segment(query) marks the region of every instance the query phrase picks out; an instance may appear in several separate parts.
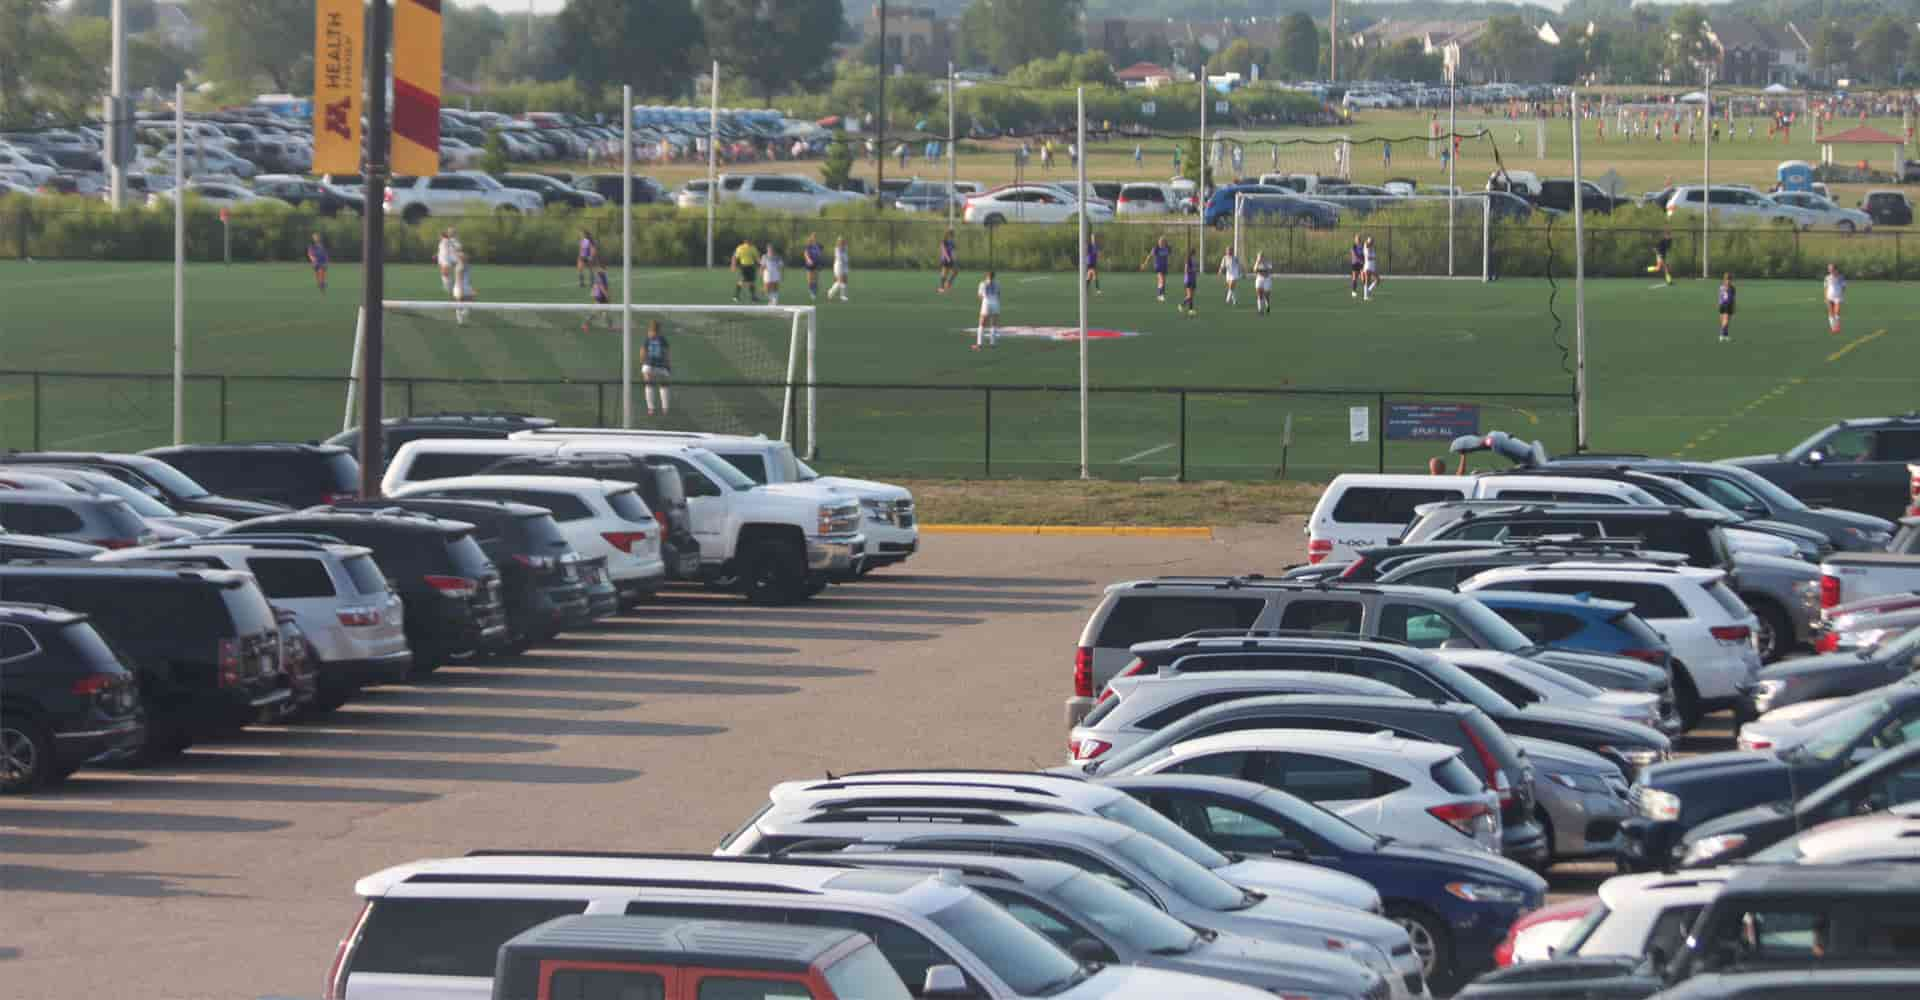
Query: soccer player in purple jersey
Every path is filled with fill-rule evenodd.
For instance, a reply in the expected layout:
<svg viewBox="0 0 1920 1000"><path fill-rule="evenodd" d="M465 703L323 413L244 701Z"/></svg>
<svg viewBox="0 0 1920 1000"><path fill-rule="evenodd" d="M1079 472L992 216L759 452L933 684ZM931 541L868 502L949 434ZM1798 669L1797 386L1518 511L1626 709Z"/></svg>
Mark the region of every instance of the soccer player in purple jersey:
<svg viewBox="0 0 1920 1000"><path fill-rule="evenodd" d="M1141 265L1144 270L1150 266L1156 277L1156 297L1159 302L1165 302L1166 286L1170 264L1171 250L1166 237L1162 235L1155 243Z"/></svg>
<svg viewBox="0 0 1920 1000"><path fill-rule="evenodd" d="M1364 266L1364 249L1361 236L1356 235L1350 248L1350 297L1359 298L1360 287Z"/></svg>
<svg viewBox="0 0 1920 1000"><path fill-rule="evenodd" d="M936 291L940 293L950 292L957 275L957 261L955 237L953 229L947 229L939 244L939 258L940 276Z"/></svg>
<svg viewBox="0 0 1920 1000"><path fill-rule="evenodd" d="M1735 312L1737 291L1729 273L1725 273L1718 292L1719 342L1724 343L1730 341L1730 323Z"/></svg>
<svg viewBox="0 0 1920 1000"><path fill-rule="evenodd" d="M1092 288L1096 294L1101 294L1099 275L1099 255L1100 251L1098 235L1090 233L1085 252L1085 270L1084 279Z"/></svg>
<svg viewBox="0 0 1920 1000"><path fill-rule="evenodd" d="M1198 314L1195 298L1197 282L1200 268L1197 252L1190 247L1185 257L1184 276L1184 298L1181 309L1190 318Z"/></svg>

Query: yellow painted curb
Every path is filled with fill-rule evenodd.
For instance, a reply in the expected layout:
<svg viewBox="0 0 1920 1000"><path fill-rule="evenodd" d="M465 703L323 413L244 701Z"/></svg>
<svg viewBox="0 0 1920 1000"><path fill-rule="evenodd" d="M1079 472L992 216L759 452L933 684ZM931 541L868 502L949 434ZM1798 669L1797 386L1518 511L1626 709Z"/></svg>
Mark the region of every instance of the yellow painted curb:
<svg viewBox="0 0 1920 1000"><path fill-rule="evenodd" d="M1035 525L963 524L929 524L920 525L921 532L929 534L1095 536L1213 538L1213 528L1204 526L1190 527L1113 526Z"/></svg>

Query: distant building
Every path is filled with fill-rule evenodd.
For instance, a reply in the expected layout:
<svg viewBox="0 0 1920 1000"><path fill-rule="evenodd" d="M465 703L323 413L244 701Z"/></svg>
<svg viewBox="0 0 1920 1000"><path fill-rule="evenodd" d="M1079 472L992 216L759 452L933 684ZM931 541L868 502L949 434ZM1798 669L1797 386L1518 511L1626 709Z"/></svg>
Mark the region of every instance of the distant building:
<svg viewBox="0 0 1920 1000"><path fill-rule="evenodd" d="M885 63L890 67L902 67L908 72L944 76L948 63L954 59L952 31L953 22L941 16L936 8L926 6L908 7L889 5L887 14ZM879 9L877 3L870 10L864 26L866 39L878 38L879 33Z"/></svg>
<svg viewBox="0 0 1920 1000"><path fill-rule="evenodd" d="M1115 72L1115 76L1122 85L1129 88L1138 87L1154 88L1172 81L1175 76L1174 71L1166 67L1150 62L1139 62Z"/></svg>
<svg viewBox="0 0 1920 1000"><path fill-rule="evenodd" d="M1775 30L1746 19L1735 16L1715 14L1708 19L1706 26L1708 38L1715 51L1715 81L1737 86L1763 86L1778 79L1775 69L1781 54L1782 44Z"/></svg>

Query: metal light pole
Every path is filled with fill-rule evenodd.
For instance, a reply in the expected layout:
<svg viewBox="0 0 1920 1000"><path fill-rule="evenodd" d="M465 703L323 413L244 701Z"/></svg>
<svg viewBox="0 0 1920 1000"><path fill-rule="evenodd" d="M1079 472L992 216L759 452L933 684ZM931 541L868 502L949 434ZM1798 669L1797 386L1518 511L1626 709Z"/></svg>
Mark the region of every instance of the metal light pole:
<svg viewBox="0 0 1920 1000"><path fill-rule="evenodd" d="M1200 93L1200 130L1198 179L1196 183L1197 199L1199 210L1199 222L1197 226L1197 254L1202 271L1206 268L1206 253L1205 244L1206 224L1205 215L1209 200L1207 185L1210 169L1211 146L1207 131L1207 107L1210 91L1207 81L1207 73L1203 57L1197 75Z"/></svg>
<svg viewBox="0 0 1920 1000"><path fill-rule="evenodd" d="M366 162L364 167L363 260L362 310L365 318L359 446L363 498L379 497L384 461L383 413L384 283L384 210L388 168L388 98L389 0L371 0L369 8L367 105Z"/></svg>
<svg viewBox="0 0 1920 1000"><path fill-rule="evenodd" d="M633 360L632 311L632 86L622 85L622 176L623 180L622 221L622 250L623 306L621 327L622 335L622 428L633 427L632 365Z"/></svg>
<svg viewBox="0 0 1920 1000"><path fill-rule="evenodd" d="M134 134L131 124L124 121L131 111L125 92L126 35L125 27L124 0L111 0L111 41L110 96L107 103L108 115L106 134L108 140L107 159L110 204L117 211L125 206L126 188L126 164L131 158L131 150L121 148L123 139Z"/></svg>
<svg viewBox="0 0 1920 1000"><path fill-rule="evenodd" d="M1709 249L1710 237L1710 220L1712 207L1710 178L1711 174L1711 140L1703 145L1703 188L1702 234L1701 257L1703 279L1710 279ZM1711 121L1711 66L1705 68L1705 79L1703 93L1705 100L1704 109L1705 120Z"/></svg>
<svg viewBox="0 0 1920 1000"><path fill-rule="evenodd" d="M185 341L184 302L184 262L185 248L184 87L176 82L175 92L174 153L174 233L173 314L174 330L173 353L173 444L184 444L184 363Z"/></svg>
<svg viewBox="0 0 1920 1000"><path fill-rule="evenodd" d="M948 107L947 159L949 184L947 194L947 225L950 230L955 226L955 203L957 187L957 144L955 98L955 75L953 63L948 64L947 88Z"/></svg>
<svg viewBox="0 0 1920 1000"><path fill-rule="evenodd" d="M1081 479L1090 479L1089 447L1088 330L1088 284L1083 270L1079 276L1078 312L1080 424L1080 453ZM1079 253L1084 254L1089 244L1089 227L1086 173L1086 130L1084 86L1077 89L1077 153L1076 157L1077 179Z"/></svg>
<svg viewBox="0 0 1920 1000"><path fill-rule="evenodd" d="M715 226L716 206L721 193L717 175L717 135L719 88L719 65L716 59L712 65L709 131L709 149L707 179L707 266L710 270L715 265Z"/></svg>
<svg viewBox="0 0 1920 1000"><path fill-rule="evenodd" d="M1571 93L1572 107L1573 210L1575 238L1575 382L1576 404L1576 449L1584 452L1588 446L1588 380L1586 362L1586 333L1584 287L1584 226L1580 120L1578 91Z"/></svg>
<svg viewBox="0 0 1920 1000"><path fill-rule="evenodd" d="M1449 194L1448 207L1448 273L1451 278L1455 273L1455 236L1456 202L1460 192L1456 182L1457 160L1458 156L1457 131L1457 59L1454 55L1457 49L1449 46L1446 67L1449 85L1449 131L1442 149L1446 150ZM1491 204L1487 209L1490 215Z"/></svg>
<svg viewBox="0 0 1920 1000"><path fill-rule="evenodd" d="M886 81L888 64L887 49L887 0L879 0L878 5L878 101L875 114L876 160L875 206L884 205L882 191L887 154L885 129L886 111Z"/></svg>
<svg viewBox="0 0 1920 1000"><path fill-rule="evenodd" d="M1329 83L1337 82L1338 76L1337 70L1338 64L1339 33L1338 24L1338 0L1330 0L1329 37Z"/></svg>

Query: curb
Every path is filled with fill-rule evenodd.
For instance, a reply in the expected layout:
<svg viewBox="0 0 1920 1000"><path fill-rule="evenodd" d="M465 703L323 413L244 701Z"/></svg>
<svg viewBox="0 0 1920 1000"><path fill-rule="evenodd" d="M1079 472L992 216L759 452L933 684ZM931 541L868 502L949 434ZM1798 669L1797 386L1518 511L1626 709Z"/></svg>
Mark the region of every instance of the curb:
<svg viewBox="0 0 1920 1000"><path fill-rule="evenodd" d="M929 534L979 535L1098 536L1193 538L1213 539L1213 528L1204 526L1192 527L1111 526L965 524L927 524L920 525L920 531Z"/></svg>

